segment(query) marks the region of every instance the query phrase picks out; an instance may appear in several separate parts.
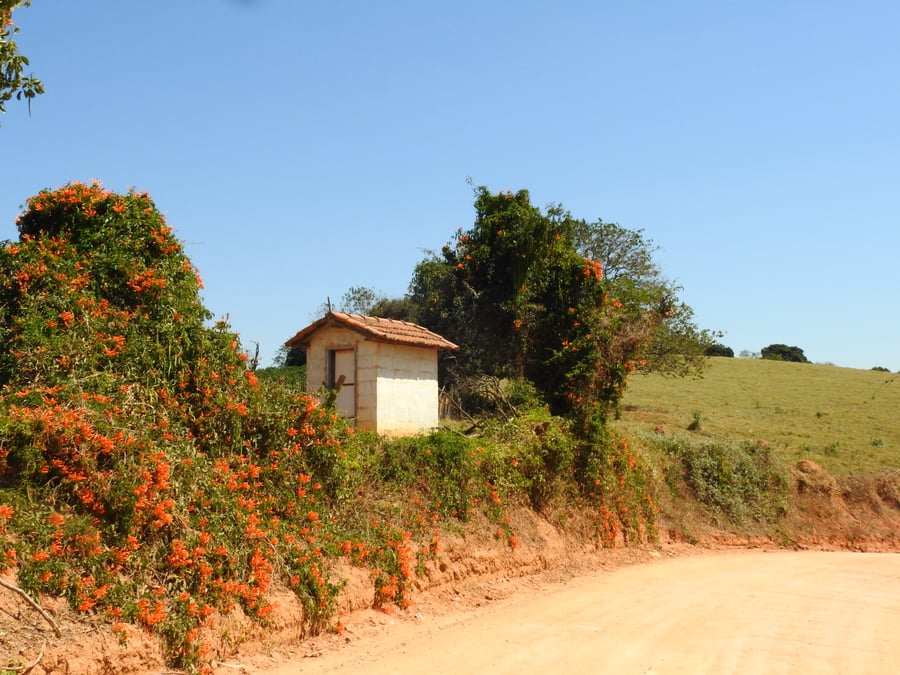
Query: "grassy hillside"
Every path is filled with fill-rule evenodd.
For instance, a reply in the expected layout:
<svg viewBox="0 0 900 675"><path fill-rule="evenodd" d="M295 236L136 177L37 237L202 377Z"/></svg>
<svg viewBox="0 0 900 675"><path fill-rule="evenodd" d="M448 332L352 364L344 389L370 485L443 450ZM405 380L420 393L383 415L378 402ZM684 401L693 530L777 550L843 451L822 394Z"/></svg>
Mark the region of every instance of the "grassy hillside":
<svg viewBox="0 0 900 675"><path fill-rule="evenodd" d="M664 428L668 434L705 437L717 440L766 441L776 457L790 465L803 458L812 460L834 474L857 474L880 473L900 466L900 374L819 365L748 359L712 358L704 377L697 379L672 379L654 375L633 375L623 401L621 418L617 424L623 434ZM687 428L699 420L699 428L691 431Z"/></svg>

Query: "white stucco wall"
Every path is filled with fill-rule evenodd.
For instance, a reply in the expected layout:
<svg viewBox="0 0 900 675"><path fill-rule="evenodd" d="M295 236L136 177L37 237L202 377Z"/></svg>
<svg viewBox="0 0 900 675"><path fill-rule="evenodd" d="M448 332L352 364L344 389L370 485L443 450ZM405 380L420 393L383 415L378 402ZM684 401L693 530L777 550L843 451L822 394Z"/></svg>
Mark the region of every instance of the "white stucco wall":
<svg viewBox="0 0 900 675"><path fill-rule="evenodd" d="M385 344L371 343L376 347L377 379L377 433L397 436L414 434L436 428L439 424L438 411L437 352L431 349Z"/></svg>

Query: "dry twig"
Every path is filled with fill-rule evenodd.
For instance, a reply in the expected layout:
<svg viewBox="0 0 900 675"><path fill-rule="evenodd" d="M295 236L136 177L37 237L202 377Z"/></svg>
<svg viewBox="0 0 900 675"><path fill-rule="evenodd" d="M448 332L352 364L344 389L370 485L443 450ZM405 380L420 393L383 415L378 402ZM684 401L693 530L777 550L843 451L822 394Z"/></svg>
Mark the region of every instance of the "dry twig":
<svg viewBox="0 0 900 675"><path fill-rule="evenodd" d="M40 614L51 627L58 638L62 636L61 630L54 621L38 603L34 600L23 590L17 586L9 583L0 578L0 586L12 591L21 597Z"/></svg>

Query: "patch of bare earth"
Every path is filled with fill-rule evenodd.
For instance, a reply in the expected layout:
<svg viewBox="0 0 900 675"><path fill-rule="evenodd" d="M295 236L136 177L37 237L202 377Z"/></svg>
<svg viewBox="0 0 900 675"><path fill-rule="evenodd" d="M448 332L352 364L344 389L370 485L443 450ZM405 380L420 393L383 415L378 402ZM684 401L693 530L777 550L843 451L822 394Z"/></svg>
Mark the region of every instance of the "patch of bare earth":
<svg viewBox="0 0 900 675"><path fill-rule="evenodd" d="M795 492L792 509L773 532L753 534L724 531L693 522L691 544L682 537L684 520L675 529L662 517L659 543L650 546L602 548L578 514L555 515L552 523L530 511L520 510L513 521L521 545L515 551L493 536L494 528L476 523L455 534L445 534L439 560L428 564L417 579L411 608L386 613L370 609L374 595L372 581L366 571L346 566L335 572L347 580L336 622L342 630L310 637L302 608L290 592L276 592L277 610L269 624L261 628L237 614L219 619L213 641L216 675L269 673L283 665L334 653L373 636L383 636L408 626L455 616L463 617L479 608L520 595L535 595L548 586L600 571L736 547L871 551L900 551L900 479L897 474L870 479L852 478L836 479L811 462L800 462L792 472ZM18 593L0 586L0 673L111 675L167 673L160 648L153 638L137 628L130 628L126 645L105 625L72 612L60 599L37 598L53 625ZM16 583L12 577L3 578L8 585Z"/></svg>
<svg viewBox="0 0 900 675"><path fill-rule="evenodd" d="M129 627L127 644L123 644L106 624L86 620L84 616L71 610L62 598L40 598L39 606L45 615L36 609L31 601L7 586L14 586L14 578L2 577L6 585L0 586L0 673L29 673L40 675L45 673L88 674L160 673L165 671L164 661L158 643L143 631Z"/></svg>

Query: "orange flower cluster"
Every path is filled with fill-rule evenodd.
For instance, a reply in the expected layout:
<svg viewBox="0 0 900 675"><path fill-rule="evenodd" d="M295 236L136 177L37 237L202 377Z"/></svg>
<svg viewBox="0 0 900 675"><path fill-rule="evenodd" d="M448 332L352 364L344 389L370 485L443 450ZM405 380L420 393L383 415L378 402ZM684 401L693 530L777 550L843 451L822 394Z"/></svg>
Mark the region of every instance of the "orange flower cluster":
<svg viewBox="0 0 900 675"><path fill-rule="evenodd" d="M115 196L112 192L103 188L98 181L92 181L91 185L79 182L74 182L55 190L45 190L28 200L27 204L30 210L39 212L51 209L73 207L88 217L96 215L96 206Z"/></svg>
<svg viewBox="0 0 900 675"><path fill-rule="evenodd" d="M154 289L162 290L166 288L167 283L164 277L158 276L158 270L154 269L148 269L141 272L136 273L127 283L132 290L139 293Z"/></svg>
<svg viewBox="0 0 900 675"><path fill-rule="evenodd" d="M602 264L598 261L587 258L585 258L585 262L582 270L585 278L593 277L599 280L603 278L603 271Z"/></svg>
<svg viewBox="0 0 900 675"><path fill-rule="evenodd" d="M4 535L6 532L6 524L12 517L14 513L13 507L9 505L0 503L0 535ZM0 559L0 573L4 570L3 562Z"/></svg>

